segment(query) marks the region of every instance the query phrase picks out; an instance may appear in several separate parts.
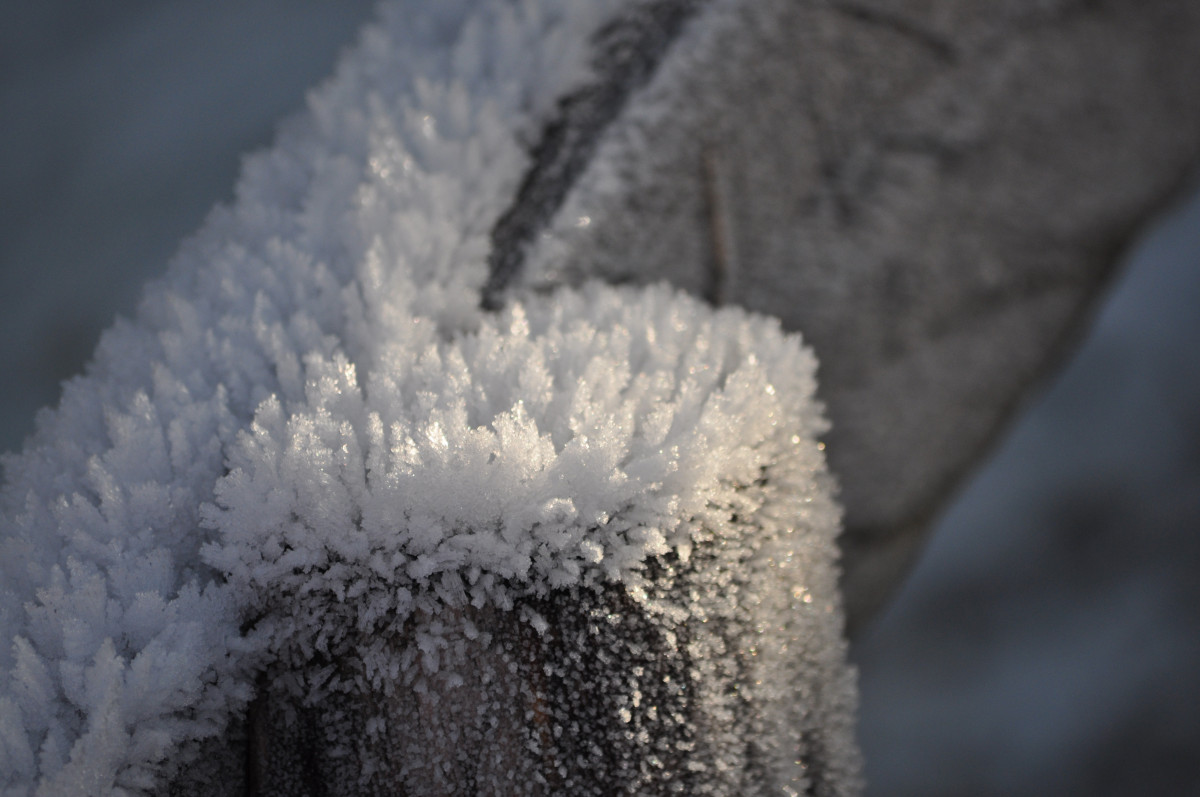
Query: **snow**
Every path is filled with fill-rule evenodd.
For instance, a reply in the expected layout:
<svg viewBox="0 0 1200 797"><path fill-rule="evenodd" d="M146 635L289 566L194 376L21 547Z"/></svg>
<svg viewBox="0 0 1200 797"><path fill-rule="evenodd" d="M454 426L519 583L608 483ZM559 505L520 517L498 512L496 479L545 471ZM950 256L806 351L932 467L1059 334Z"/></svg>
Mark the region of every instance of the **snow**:
<svg viewBox="0 0 1200 797"><path fill-rule="evenodd" d="M775 322L736 310L714 310L666 287L635 290L596 286L515 300L498 315L479 310L491 229L516 187L528 159L524 147L561 95L587 77L588 35L619 5L460 1L382 5L379 18L275 144L248 158L235 203L218 209L149 288L135 317L102 337L94 359L18 453L7 457L0 496L0 794L132 795L158 792L212 741L234 732L263 672L308 710L324 697L380 692L393 700L337 739L356 765L348 784L398 775L419 783L449 782L459 735L506 727L523 749L579 753L566 742L543 739L528 706L565 705L599 689L609 697L549 721L554 740L584 722L600 752L618 750L616 782L640 785L671 777L672 768L645 751L666 745L697 786L693 793L740 793L750 777L800 791L818 779L852 791L857 775L851 731L854 674L844 665L833 544L839 518L817 438L825 430L814 396L815 359ZM377 753L390 731L443 701L400 762ZM576 794L603 788L601 757L562 777ZM503 743L490 745L495 784L514 777L514 755ZM508 631L558 653L534 665L514 651ZM519 755L527 789L545 788L540 755ZM556 669L566 693L530 686L529 667ZM565 636L575 623L600 658L584 662Z"/></svg>

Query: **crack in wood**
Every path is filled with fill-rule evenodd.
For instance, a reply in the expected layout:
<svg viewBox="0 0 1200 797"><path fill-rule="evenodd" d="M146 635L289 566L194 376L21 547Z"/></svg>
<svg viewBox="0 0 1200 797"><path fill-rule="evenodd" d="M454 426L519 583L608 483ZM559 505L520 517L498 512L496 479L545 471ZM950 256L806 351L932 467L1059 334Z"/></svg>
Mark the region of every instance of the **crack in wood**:
<svg viewBox="0 0 1200 797"><path fill-rule="evenodd" d="M622 111L632 93L647 83L687 21L708 0L654 0L634 4L597 32L592 42L596 52L592 67L599 79L559 100L557 115L545 125L540 139L531 152L532 161L511 204L492 228L488 280L483 291L482 305L491 311L502 305L501 294L520 271L530 244L547 225L593 157L603 133Z"/></svg>
<svg viewBox="0 0 1200 797"><path fill-rule="evenodd" d="M883 28L898 34L922 46L938 59L948 63L956 63L959 56L958 49L951 40L935 32L925 28L897 13L863 3L850 0L829 3L829 8L859 22Z"/></svg>

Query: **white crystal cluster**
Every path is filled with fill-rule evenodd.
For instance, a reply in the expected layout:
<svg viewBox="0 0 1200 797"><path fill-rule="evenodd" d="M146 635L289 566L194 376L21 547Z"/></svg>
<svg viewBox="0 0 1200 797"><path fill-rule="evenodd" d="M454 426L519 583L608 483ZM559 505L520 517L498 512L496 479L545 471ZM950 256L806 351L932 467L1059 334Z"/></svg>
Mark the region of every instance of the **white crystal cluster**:
<svg viewBox="0 0 1200 797"><path fill-rule="evenodd" d="M287 409L276 397L266 398L227 456L231 472L216 484L215 503L203 508L203 525L221 536L202 551L206 562L226 575L240 606L254 606L274 650L291 650L297 666L351 638L384 641L373 633L404 623L415 610L434 615L444 606L512 607L516 595L546 595L551 589L616 581L639 591L646 559L671 552L686 562L698 533L722 533L732 512L756 510L738 492L802 444L811 448L823 426L812 404L814 359L773 320L730 309L717 312L666 287L618 290L594 284L515 304L471 333L442 338L436 331L381 349L381 366L360 378L345 356L308 358L305 401Z"/></svg>
<svg viewBox="0 0 1200 797"><path fill-rule="evenodd" d="M296 729L313 726L320 748L342 750L321 760L334 794L494 794L514 795L654 793L673 783L691 794L736 795L818 783L817 795L847 793L856 781L852 736L853 678L845 662L833 564L839 516L816 436L826 428L814 398L815 359L775 320L732 309L715 310L666 286L617 289L595 283L513 303L468 333L430 336L381 352L380 366L361 375L344 356L308 359L305 401L290 408L268 398L233 447L202 524L217 533L201 554L223 576L270 680L263 737L272 774L297 772L313 742ZM275 782L271 795L325 793L300 779Z"/></svg>
<svg viewBox="0 0 1200 797"><path fill-rule="evenodd" d="M264 401L291 408L305 403L306 360L342 357L369 371L381 349L477 323L478 287L484 279L488 231L514 189L526 159L517 137L531 135L562 92L587 76L587 37L614 3L466 2L389 3L332 80L312 95L307 113L286 125L275 148L248 159L233 208L220 208L180 253L166 278L149 287L136 318L107 331L86 374L66 384L60 407L43 414L23 452L5 459L0 554L0 794L62 796L145 792L180 763L174 749L187 740L219 734L250 697L249 678L258 652L239 644L241 612L222 576L200 561L199 549L213 537L200 518L242 430Z"/></svg>
<svg viewBox="0 0 1200 797"><path fill-rule="evenodd" d="M744 614L761 604L807 619L742 618L734 640L777 629L772 655L778 659L812 627L819 654L770 695L776 701L833 672L834 715L808 707L825 685L787 702L798 728L848 719L854 697L844 664L832 563L838 518L815 439L824 427L813 397L815 360L775 322L731 309L717 311L664 287L636 290L593 285L515 301L495 316L479 309L491 228L514 194L528 159L525 148L564 93L588 78L588 35L616 12L616 0L393 2L269 152L248 159L233 207L219 209L146 295L136 318L106 332L86 374L70 382L21 453L7 457L0 506L0 795L58 797L161 793L205 744L233 732L263 672L299 672L295 686L310 703L321 690L357 694L413 684L411 672L439 672L438 617L522 608L522 622L542 635L550 624L528 604L615 589L652 615L673 611L648 567L686 564L737 537L716 580L696 581L689 623L738 583L729 562L763 573L804 547L799 566L774 580L784 603L748 592L732 602ZM794 767L800 729L766 745ZM423 630L398 654L395 641L414 617ZM312 667L340 656L356 658L356 667ZM724 641L693 652L717 663ZM760 529L772 546L758 550L746 530ZM758 655L752 643L738 643L738 661ZM615 717L638 714L623 703Z"/></svg>

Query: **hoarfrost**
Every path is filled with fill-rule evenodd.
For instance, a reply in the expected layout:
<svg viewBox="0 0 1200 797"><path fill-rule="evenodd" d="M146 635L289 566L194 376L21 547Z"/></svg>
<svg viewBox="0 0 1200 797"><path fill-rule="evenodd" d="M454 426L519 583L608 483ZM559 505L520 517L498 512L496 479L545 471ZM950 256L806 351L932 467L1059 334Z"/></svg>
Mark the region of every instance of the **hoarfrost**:
<svg viewBox="0 0 1200 797"><path fill-rule="evenodd" d="M743 794L810 782L842 789L852 782L853 747L830 753L820 745L848 744L852 689L843 658L833 563L838 514L815 436L825 428L813 399L814 358L773 321L732 309L715 311L664 286L635 290L592 285L514 304L469 333L381 349L384 365L363 376L341 355L307 361L306 399L289 410L268 398L230 451L229 468L201 516L218 535L202 552L254 622L248 638L271 656L271 698L261 703L256 743L267 745L273 771L296 771L313 742L298 729L322 728L347 749L319 765L365 793L385 782L419 793L652 793L675 784L691 794ZM276 784L271 794L310 793L298 782Z"/></svg>
<svg viewBox="0 0 1200 797"><path fill-rule="evenodd" d="M274 782L257 784L261 794L308 794L315 765L329 793L557 793L844 793L857 786L852 675L845 664L834 565L838 512L816 439L822 430L811 354L774 322L733 309L715 310L663 286L637 290L594 285L516 300L497 315L479 310L490 232L528 161L521 147L562 94L587 77L587 35L615 13L618 3L392 3L271 151L248 159L233 208L218 209L161 282L150 285L137 318L107 332L86 375L70 382L21 454L6 459L0 549L0 695L0 783L6 796L119 794L239 792L228 749L249 742Z"/></svg>

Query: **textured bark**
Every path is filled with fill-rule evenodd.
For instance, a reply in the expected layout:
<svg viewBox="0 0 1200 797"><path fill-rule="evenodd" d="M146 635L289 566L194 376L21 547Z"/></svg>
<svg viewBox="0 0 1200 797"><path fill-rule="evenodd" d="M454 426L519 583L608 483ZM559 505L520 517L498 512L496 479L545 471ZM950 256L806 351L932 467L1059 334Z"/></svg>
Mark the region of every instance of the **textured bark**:
<svg viewBox="0 0 1200 797"><path fill-rule="evenodd" d="M684 34L651 82L613 123L519 278L527 286L589 277L646 282L665 279L710 297L778 316L805 335L821 359L820 389L835 427L826 440L846 510L843 582L852 631L867 621L906 572L939 509L990 445L1024 394L1060 359L1126 248L1148 218L1174 197L1200 148L1200 6L1188 0L1085 2L806 2L780 1L712 5Z"/></svg>

